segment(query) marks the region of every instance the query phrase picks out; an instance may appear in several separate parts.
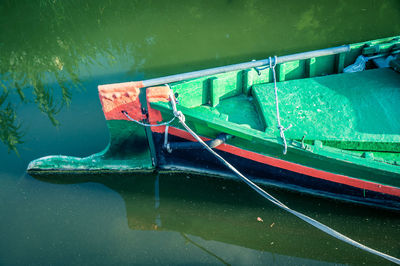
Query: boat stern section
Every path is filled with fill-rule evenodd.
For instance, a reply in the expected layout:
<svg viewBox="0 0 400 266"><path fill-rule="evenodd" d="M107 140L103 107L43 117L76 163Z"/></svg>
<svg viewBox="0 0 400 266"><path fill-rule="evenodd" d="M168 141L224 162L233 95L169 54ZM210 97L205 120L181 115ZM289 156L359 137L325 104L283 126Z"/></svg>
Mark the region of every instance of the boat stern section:
<svg viewBox="0 0 400 266"><path fill-rule="evenodd" d="M148 139L145 128L137 123L131 121L126 114L131 118L137 121L141 121L147 118L146 112L142 111L141 96L145 94L145 88L142 88L142 82L128 82L124 83L103 85L98 86L100 100L107 123L110 135L110 141L107 147L102 151L84 158L69 156L58 155L42 157L33 161L29 164L27 169L30 174L55 173L66 174L107 173L148 172L154 170L154 162L150 151Z"/></svg>

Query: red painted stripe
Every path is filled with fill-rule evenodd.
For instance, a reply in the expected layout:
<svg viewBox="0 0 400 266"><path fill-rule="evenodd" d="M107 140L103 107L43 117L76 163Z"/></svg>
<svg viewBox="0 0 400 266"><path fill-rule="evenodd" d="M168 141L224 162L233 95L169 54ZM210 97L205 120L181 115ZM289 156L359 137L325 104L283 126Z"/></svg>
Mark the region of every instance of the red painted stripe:
<svg viewBox="0 0 400 266"><path fill-rule="evenodd" d="M279 159L244 150L234 146L226 144L221 144L217 149L245 158L265 164L313 177L359 188L373 191L396 196L400 197L400 189L395 187L380 184L368 181L361 180L354 178L338 174L336 174L320 170L294 163ZM169 128L169 134L177 136L192 141L196 141L189 133L183 130L172 127ZM209 140L209 139L202 137L203 140Z"/></svg>

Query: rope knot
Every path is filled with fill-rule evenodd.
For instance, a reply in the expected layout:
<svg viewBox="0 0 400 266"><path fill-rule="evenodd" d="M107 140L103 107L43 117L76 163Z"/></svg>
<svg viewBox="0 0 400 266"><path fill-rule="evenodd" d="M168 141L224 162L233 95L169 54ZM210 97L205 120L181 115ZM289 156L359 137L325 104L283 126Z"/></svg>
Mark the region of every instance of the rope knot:
<svg viewBox="0 0 400 266"><path fill-rule="evenodd" d="M185 118L184 114L180 111L174 111L173 113L175 117L177 117L181 122L185 122Z"/></svg>
<svg viewBox="0 0 400 266"><path fill-rule="evenodd" d="M274 56L274 58L272 62L272 57L269 57L269 66L272 70L273 69L276 67L277 63L277 56Z"/></svg>

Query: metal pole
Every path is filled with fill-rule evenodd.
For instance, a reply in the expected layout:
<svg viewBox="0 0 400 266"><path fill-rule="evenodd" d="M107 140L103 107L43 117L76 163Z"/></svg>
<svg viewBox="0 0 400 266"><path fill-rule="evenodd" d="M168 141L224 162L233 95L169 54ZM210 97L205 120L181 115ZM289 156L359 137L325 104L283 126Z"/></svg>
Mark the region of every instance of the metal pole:
<svg viewBox="0 0 400 266"><path fill-rule="evenodd" d="M202 77L205 76L218 74L232 71L236 71L241 70L258 67L269 65L269 59L265 59L261 60L242 63L219 67L196 71L180 74L173 75L157 78L145 80L143 82L143 87L146 87L164 84ZM344 45L337 47L324 49L306 52L283 56L277 58L277 64L283 63L291 61L308 59L310 58L324 56L337 54L350 51L350 45Z"/></svg>

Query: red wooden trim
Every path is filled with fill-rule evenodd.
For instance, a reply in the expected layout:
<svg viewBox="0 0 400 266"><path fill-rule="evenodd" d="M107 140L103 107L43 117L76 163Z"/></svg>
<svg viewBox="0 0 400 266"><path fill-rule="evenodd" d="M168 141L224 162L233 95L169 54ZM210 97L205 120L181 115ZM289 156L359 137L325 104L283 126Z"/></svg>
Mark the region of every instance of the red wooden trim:
<svg viewBox="0 0 400 266"><path fill-rule="evenodd" d="M265 164L284 169L294 172L317 178L347 185L359 188L382 193L400 197L400 189L395 187L362 180L338 174L336 174L320 170L294 163L249 151L227 144L223 144L215 148L244 158L245 158ZM168 133L191 141L197 141L188 132L171 126ZM206 138L200 137L204 140L210 140Z"/></svg>
<svg viewBox="0 0 400 266"><path fill-rule="evenodd" d="M139 98L140 89L143 85L142 81L136 81L134 82L118 83L114 84L100 85L98 87L100 101L102 105L103 110L106 120L130 120L120 111L125 111L129 113L130 116L137 120L141 120L146 118L141 111L141 106Z"/></svg>

